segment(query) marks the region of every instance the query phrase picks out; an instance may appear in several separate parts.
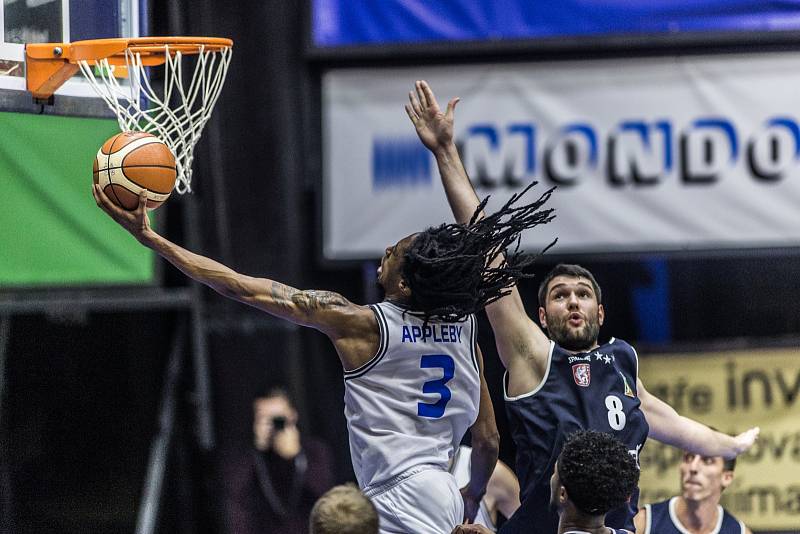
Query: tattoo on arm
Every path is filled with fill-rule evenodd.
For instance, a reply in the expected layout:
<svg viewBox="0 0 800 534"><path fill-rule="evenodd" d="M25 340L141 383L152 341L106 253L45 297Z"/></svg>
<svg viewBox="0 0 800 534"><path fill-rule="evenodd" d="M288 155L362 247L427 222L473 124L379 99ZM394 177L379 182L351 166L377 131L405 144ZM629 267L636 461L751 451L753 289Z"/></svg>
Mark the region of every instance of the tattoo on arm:
<svg viewBox="0 0 800 534"><path fill-rule="evenodd" d="M328 291L308 290L294 293L291 297L292 302L297 306L307 312L313 312L323 310L331 307L345 305L347 304L347 300L338 293Z"/></svg>
<svg viewBox="0 0 800 534"><path fill-rule="evenodd" d="M284 310L291 310L293 297L297 294L297 291L283 284L273 281L270 292L271 292L271 296L275 304Z"/></svg>
<svg viewBox="0 0 800 534"><path fill-rule="evenodd" d="M325 310L334 307L348 304L348 301L342 296L336 292L316 290L298 290L289 286L273 281L270 290L270 295L274 304L283 311L307 314Z"/></svg>

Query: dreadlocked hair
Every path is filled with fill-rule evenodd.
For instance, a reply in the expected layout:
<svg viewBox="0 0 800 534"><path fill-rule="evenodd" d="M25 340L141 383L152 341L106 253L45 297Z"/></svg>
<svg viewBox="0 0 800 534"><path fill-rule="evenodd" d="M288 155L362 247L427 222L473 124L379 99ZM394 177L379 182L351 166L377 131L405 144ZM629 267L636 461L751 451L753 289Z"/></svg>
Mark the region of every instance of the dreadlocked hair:
<svg viewBox="0 0 800 534"><path fill-rule="evenodd" d="M538 182L533 182L521 192L512 196L499 210L487 217L482 214L489 199L488 195L478 206L467 224L445 224L427 229L416 236L405 252L403 266L403 277L411 290L409 308L426 322L432 319L448 322L462 321L508 293L519 279L534 277L525 270L542 254L555 244L557 238L536 255L522 254L519 250L522 231L550 222L555 216L552 209L539 209L547 202L555 188L548 189L536 201L523 205L515 205ZM504 257L498 265L490 266L500 256ZM513 244L515 249L509 253L508 248Z"/></svg>

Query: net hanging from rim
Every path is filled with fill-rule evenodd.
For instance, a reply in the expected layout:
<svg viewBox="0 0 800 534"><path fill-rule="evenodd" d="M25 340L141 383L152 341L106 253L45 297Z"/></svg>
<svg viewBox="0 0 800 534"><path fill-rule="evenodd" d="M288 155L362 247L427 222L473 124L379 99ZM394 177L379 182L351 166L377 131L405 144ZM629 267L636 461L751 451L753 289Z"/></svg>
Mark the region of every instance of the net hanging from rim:
<svg viewBox="0 0 800 534"><path fill-rule="evenodd" d="M165 43L152 46L129 46L124 49L124 62L120 55L96 59L78 59L77 63L84 76L117 117L120 128L124 131L137 130L154 134L169 146L176 158L177 178L175 190L182 194L191 191L193 150L221 92L232 55L232 46L211 46L200 43L188 47L178 43ZM163 63L163 85L160 93L155 91L147 69ZM128 75L129 83L126 87L116 79L120 70ZM191 62L185 60L187 56L194 56L194 69L191 73Z"/></svg>

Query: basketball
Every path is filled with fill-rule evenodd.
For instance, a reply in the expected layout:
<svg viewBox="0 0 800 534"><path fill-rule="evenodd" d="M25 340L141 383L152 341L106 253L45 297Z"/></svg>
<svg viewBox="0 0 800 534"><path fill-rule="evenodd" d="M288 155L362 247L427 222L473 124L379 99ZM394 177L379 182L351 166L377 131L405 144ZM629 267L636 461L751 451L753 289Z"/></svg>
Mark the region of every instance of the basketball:
<svg viewBox="0 0 800 534"><path fill-rule="evenodd" d="M128 131L120 133L106 140L98 151L94 162L93 175L94 183L99 184L104 192L114 203L127 210L135 210L139 203L139 195L142 189L148 189L147 208L154 209L161 205L170 195L175 185L176 175L176 160L168 146L155 136L149 133Z"/></svg>

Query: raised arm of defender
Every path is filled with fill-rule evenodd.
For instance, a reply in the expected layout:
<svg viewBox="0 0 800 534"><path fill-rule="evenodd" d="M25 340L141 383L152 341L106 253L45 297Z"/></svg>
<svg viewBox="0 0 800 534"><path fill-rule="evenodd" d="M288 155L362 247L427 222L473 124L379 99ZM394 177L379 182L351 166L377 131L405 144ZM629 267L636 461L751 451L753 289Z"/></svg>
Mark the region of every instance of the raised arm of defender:
<svg viewBox="0 0 800 534"><path fill-rule="evenodd" d="M250 305L277 317L297 324L314 328L328 335L334 343L346 370L356 368L364 363L364 355L372 355L377 350L379 331L374 314L367 307L355 305L336 292L297 289L266 278L257 278L241 274L214 260L191 252L171 242L154 231L150 226L145 207L146 192L142 192L138 208L134 211L126 211L113 204L98 186L94 185L93 192L97 205L145 246L152 249L189 277L208 286L224 296Z"/></svg>
<svg viewBox="0 0 800 534"><path fill-rule="evenodd" d="M425 81L416 81L415 90L409 93L409 103L404 106L422 142L435 156L448 201L457 222L467 223L479 204L479 199L473 188L456 148L453 131L454 111L459 99L454 97L448 104L446 111L442 112L430 87ZM527 392L536 387L544 375L550 344L548 337L528 315L515 286L509 295L487 306L486 311L494 331L499 355L508 372L508 391L512 396Z"/></svg>

